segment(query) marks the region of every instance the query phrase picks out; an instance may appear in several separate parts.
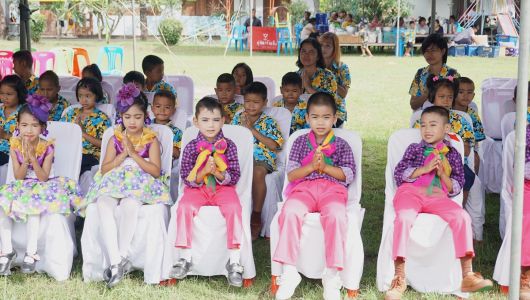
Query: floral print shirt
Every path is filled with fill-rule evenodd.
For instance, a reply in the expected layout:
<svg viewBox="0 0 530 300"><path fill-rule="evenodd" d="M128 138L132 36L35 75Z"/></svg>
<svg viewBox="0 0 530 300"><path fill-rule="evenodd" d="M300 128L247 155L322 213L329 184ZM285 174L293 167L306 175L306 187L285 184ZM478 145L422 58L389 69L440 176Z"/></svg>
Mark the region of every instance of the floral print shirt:
<svg viewBox="0 0 530 300"><path fill-rule="evenodd" d="M58 99L56 103L51 109L49 113L49 117L48 120L51 121L60 121L62 117L62 115L65 109L70 106L69 102L62 96L58 94Z"/></svg>
<svg viewBox="0 0 530 300"><path fill-rule="evenodd" d="M13 134L15 130L17 125L17 121L18 113L22 105L19 105L10 115L6 116L5 113L5 107L3 106L0 107L0 126L4 132L9 134ZM9 154L10 144L9 139L0 139L0 152L7 154Z"/></svg>
<svg viewBox="0 0 530 300"><path fill-rule="evenodd" d="M112 126L111 122L108 116L100 110L96 108L94 108L92 113L85 118L81 123L82 131L93 137L101 140L106 129ZM85 139L83 137L83 154L89 154L94 156L99 159L101 152L100 147L97 147ZM82 112L82 108L75 108L68 111L66 115L60 120L64 122L76 123L78 117Z"/></svg>
<svg viewBox="0 0 530 300"><path fill-rule="evenodd" d="M307 103L299 98L298 102L291 113L292 116L290 134L300 129L310 128L306 121L306 113ZM281 99L273 104L274 107L281 107L286 108L284 99Z"/></svg>
<svg viewBox="0 0 530 300"><path fill-rule="evenodd" d="M428 94L427 81L428 77L432 74L429 71L429 66L419 69L416 73L408 93L412 96L419 96ZM446 78L450 76L455 78L459 78L460 76L456 69L451 68L444 64L442 67L441 72L437 75L442 78Z"/></svg>

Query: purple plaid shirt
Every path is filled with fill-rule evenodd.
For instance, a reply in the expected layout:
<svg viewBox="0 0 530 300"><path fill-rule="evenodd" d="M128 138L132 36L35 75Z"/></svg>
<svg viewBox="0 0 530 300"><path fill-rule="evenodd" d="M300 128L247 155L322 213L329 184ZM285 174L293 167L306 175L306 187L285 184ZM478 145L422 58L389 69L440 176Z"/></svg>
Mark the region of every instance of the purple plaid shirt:
<svg viewBox="0 0 530 300"><path fill-rule="evenodd" d="M308 180L325 179L342 185L346 187L353 182L356 168L353 153L347 142L339 137L336 137L335 144L336 142L336 151L331 156L333 163L333 165L342 169L346 177L346 181L340 181L333 177L326 174L320 174L315 171L310 174L303 179L304 181ZM287 173L301 167L301 162L311 151L308 142L308 133L297 138L293 144L290 153L287 168Z"/></svg>
<svg viewBox="0 0 530 300"><path fill-rule="evenodd" d="M197 144L201 141L207 141L203 134L199 133L197 138L189 142L184 149L180 170L181 178L188 187L199 187L203 184L198 184L195 182L191 182L186 179L194 166L199 153L197 150ZM227 148L225 152L225 155L228 162L228 167L224 174L225 176L224 180L221 182L217 180L217 183L223 185L235 185L239 180L241 174L238 159L237 148L233 141L225 137L227 144ZM215 139L215 142L224 137L222 130L221 130Z"/></svg>
<svg viewBox="0 0 530 300"><path fill-rule="evenodd" d="M402 159L395 168L394 175L395 182L398 187L405 182L413 183L416 179L410 178L413 172L419 167L423 167L426 157L424 154L425 147L432 147L423 140L421 143L411 143L406 150ZM459 194L464 184L464 169L461 155L456 149L451 146L449 141L445 140L443 141L450 149L446 156L451 166L452 170L450 177L453 184L453 191L448 195L452 197Z"/></svg>

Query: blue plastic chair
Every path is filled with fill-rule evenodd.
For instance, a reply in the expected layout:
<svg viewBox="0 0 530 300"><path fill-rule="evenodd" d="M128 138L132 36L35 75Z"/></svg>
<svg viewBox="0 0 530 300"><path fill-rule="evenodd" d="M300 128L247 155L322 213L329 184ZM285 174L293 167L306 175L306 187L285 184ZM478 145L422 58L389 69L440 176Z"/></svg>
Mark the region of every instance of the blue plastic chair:
<svg viewBox="0 0 530 300"><path fill-rule="evenodd" d="M230 48L231 44L233 40L235 44L235 49L237 52L238 48L238 42L239 44L239 49L242 53L243 50L246 46L247 42L246 31L246 27L242 25L237 25L232 28L231 36L229 42L229 46Z"/></svg>
<svg viewBox="0 0 530 300"><path fill-rule="evenodd" d="M102 69L102 75L114 75L123 73L122 71L123 67L124 51L123 47L119 46L112 46L108 45L110 46L105 46L100 48L98 55L98 65L101 69L103 65L104 56L106 56L107 62L107 68L104 72ZM119 58L120 63L118 69L117 62Z"/></svg>
<svg viewBox="0 0 530 300"><path fill-rule="evenodd" d="M298 22L295 26L295 32L296 42L297 48L299 48L301 43L301 33L303 29L303 24L299 23Z"/></svg>
<svg viewBox="0 0 530 300"><path fill-rule="evenodd" d="M293 55L293 50L291 33L290 28L283 27L281 28L277 28L276 30L277 44L277 54L279 57L281 48L282 46L285 54L287 54L287 49L288 47L290 51L290 55Z"/></svg>

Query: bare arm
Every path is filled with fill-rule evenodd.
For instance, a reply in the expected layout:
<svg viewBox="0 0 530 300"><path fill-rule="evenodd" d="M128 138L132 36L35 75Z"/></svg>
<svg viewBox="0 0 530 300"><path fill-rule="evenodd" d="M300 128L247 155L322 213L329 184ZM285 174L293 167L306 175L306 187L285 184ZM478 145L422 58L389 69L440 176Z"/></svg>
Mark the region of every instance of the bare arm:
<svg viewBox="0 0 530 300"><path fill-rule="evenodd" d="M346 181L346 176L343 171L342 168L333 166L326 164L324 164L323 171L326 174L340 181Z"/></svg>
<svg viewBox="0 0 530 300"><path fill-rule="evenodd" d="M275 151L279 148L279 144L275 141L272 139L265 136L260 133L253 127L250 128L250 129L253 135L258 141L262 142L265 146L274 151Z"/></svg>
<svg viewBox="0 0 530 300"><path fill-rule="evenodd" d="M161 169L161 160L160 145L157 139L154 139L150 147L149 152L149 161L143 158L135 151L129 151L130 157L139 165L142 170L156 178L160 177Z"/></svg>
<svg viewBox="0 0 530 300"><path fill-rule="evenodd" d="M52 163L53 163L54 151L51 151L44 159L42 167L39 165L38 160L35 156L32 156L30 160L35 174L39 181L45 182L49 179Z"/></svg>
<svg viewBox="0 0 530 300"><path fill-rule="evenodd" d="M83 135L83 138L93 145L100 148L101 146L101 139L96 139L98 138L93 137L88 134L84 132L83 131L82 137Z"/></svg>
<svg viewBox="0 0 530 300"><path fill-rule="evenodd" d="M107 147L103 163L101 167L101 172L103 175L115 168L115 167L120 165L124 161L127 156L127 152L125 151L118 155L117 154L113 144L113 143L108 142Z"/></svg>
<svg viewBox="0 0 530 300"><path fill-rule="evenodd" d="M425 95L422 95L418 96L411 96L410 101L410 105L413 110L415 110L420 109L427 100L429 98Z"/></svg>
<svg viewBox="0 0 530 300"><path fill-rule="evenodd" d="M338 85L337 88L337 93L340 97L345 98L347 95L349 88L349 87Z"/></svg>
<svg viewBox="0 0 530 300"><path fill-rule="evenodd" d="M291 182L304 178L310 174L315 170L312 164L307 164L307 165L297 168L288 173L288 181Z"/></svg>
<svg viewBox="0 0 530 300"><path fill-rule="evenodd" d="M29 164L29 161L26 161L26 158L24 158L24 161L21 165L18 161L16 154L14 150L10 150L10 155L13 167L14 175L15 179L18 180L22 180L26 177Z"/></svg>

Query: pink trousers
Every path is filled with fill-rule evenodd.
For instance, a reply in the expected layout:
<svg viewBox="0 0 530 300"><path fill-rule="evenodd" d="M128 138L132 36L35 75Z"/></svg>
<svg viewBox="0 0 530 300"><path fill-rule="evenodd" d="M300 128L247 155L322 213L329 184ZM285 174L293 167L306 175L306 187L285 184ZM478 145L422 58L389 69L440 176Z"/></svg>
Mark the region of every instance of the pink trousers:
<svg viewBox="0 0 530 300"><path fill-rule="evenodd" d="M225 186L217 185L215 194L212 189L204 185L199 188L195 188L185 187L183 196L179 203L176 216L177 234L175 247L180 248L192 248L193 224L193 219L197 214L202 206L218 206L222 214L226 221L227 233L227 249L236 249L240 246L242 234L242 208L234 186Z"/></svg>
<svg viewBox="0 0 530 300"><path fill-rule="evenodd" d="M417 187L409 183L404 183L398 189L394 198L393 202L395 213L393 240L393 259L399 258L406 258L406 249L410 234L411 229L419 213L426 213L436 215L443 219L447 223L452 231L456 257L461 258L470 255L474 256L471 222L469 215L463 208L448 197L439 189L435 190L432 195L425 195L426 190Z"/></svg>
<svg viewBox="0 0 530 300"><path fill-rule="evenodd" d="M530 181L525 181L524 190L524 200L523 215L522 244L521 261L521 265L526 267L530 267Z"/></svg>
<svg viewBox="0 0 530 300"><path fill-rule="evenodd" d="M345 243L348 221L346 212L347 190L344 186L324 179L301 182L294 188L284 204L278 220L279 222L279 239L277 247L274 254L274 261L284 264L297 265L302 228L304 217L307 213L320 212L320 219L324 234L326 265L329 268L334 268L342 270L344 263Z"/></svg>

